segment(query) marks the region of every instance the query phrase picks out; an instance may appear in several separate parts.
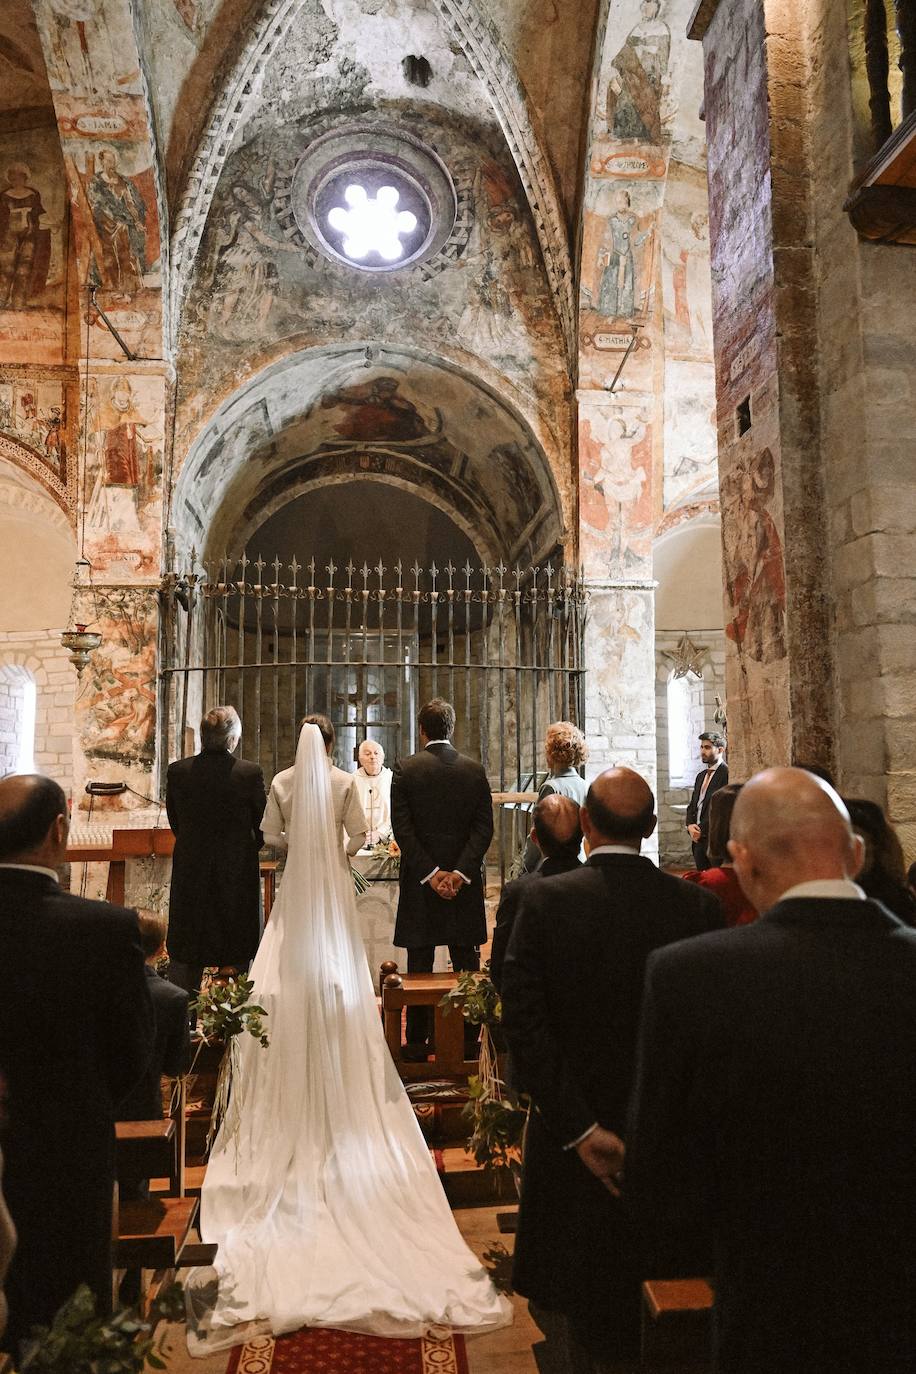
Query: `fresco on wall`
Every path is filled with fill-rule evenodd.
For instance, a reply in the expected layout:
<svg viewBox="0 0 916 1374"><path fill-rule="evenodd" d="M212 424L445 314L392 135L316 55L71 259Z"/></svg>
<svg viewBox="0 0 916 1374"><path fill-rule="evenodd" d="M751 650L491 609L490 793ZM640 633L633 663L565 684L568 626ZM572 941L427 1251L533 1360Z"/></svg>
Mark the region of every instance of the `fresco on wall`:
<svg viewBox="0 0 916 1374"><path fill-rule="evenodd" d="M633 399L627 404L590 405L580 418L580 554L587 576L600 579L647 575L651 570L651 544L653 529L652 483L652 430L650 401Z"/></svg>
<svg viewBox="0 0 916 1374"><path fill-rule="evenodd" d="M157 608L155 595L146 588L109 588L99 600L94 627L103 637L99 649L94 651L83 674L76 701L77 726L82 749L76 754L74 795L79 798L79 810L86 811L90 800L83 790L88 778L110 778L112 765L117 765L117 775L142 794L149 795L155 746ZM130 810L143 806L142 799L129 795L117 798L95 800L95 809Z"/></svg>
<svg viewBox="0 0 916 1374"><path fill-rule="evenodd" d="M31 362L54 362L62 359L65 306L67 190L56 130L41 128L0 134L0 361Z"/></svg>
<svg viewBox="0 0 916 1374"><path fill-rule="evenodd" d="M613 140L658 145L662 140L662 120L671 46L671 31L663 19L660 0L641 0L639 20L630 30L617 52L612 55L606 77L604 108L608 135Z"/></svg>
<svg viewBox="0 0 916 1374"><path fill-rule="evenodd" d="M67 416L65 387L60 379L24 376L17 370L15 374L0 375L0 431L17 439L38 455L47 470L60 482L65 484L67 476Z"/></svg>
<svg viewBox="0 0 916 1374"><path fill-rule="evenodd" d="M435 351L453 345L490 363L527 391L553 395L565 384L561 340L523 192L512 164L498 148L475 147L469 130L435 128L435 147L457 177L473 192L474 224L465 247L450 264L431 274L414 267L401 272L366 274L326 260L285 235L278 216L284 210L279 188L288 181L310 134L288 127L273 130L231 155L215 197L201 254L201 270L186 305L182 342L182 408L192 408L201 391L221 390L252 363L252 348L266 351L287 340L372 338L381 343L427 343Z"/></svg>
<svg viewBox="0 0 916 1374"><path fill-rule="evenodd" d="M142 356L161 356L160 231L152 142L130 6L123 0L35 0L35 14L43 39L69 189L81 279L98 286L98 302L130 346ZM92 357L121 357L121 349L99 319L90 317Z"/></svg>
<svg viewBox="0 0 916 1374"><path fill-rule="evenodd" d="M163 382L160 377L122 375L93 377L89 390L89 441L87 452L86 551L96 573L125 580L154 576L159 568L163 435L162 426Z"/></svg>
<svg viewBox="0 0 916 1374"><path fill-rule="evenodd" d="M721 491L723 521L725 578L728 603L726 633L736 646L739 659L761 664L771 664L786 657L786 583L782 545L774 509L776 501L776 464L771 450L765 447L761 452L743 456L723 479Z"/></svg>
<svg viewBox="0 0 916 1374"><path fill-rule="evenodd" d="M621 358L632 340L634 329L642 332L627 364L627 384L639 390L652 386L652 337L647 329L657 309L658 247L658 221L662 187L655 182L593 181L587 186L584 218L580 301L581 385L609 386Z"/></svg>

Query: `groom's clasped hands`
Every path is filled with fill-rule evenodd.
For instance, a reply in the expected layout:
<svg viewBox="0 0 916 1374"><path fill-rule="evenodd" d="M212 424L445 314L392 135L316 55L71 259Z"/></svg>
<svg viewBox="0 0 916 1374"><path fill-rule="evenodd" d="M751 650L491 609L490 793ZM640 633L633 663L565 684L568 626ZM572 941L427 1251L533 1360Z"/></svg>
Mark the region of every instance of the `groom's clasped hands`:
<svg viewBox="0 0 916 1374"><path fill-rule="evenodd" d="M453 900L465 882L461 874L454 871L446 871L439 869L429 880L429 884L439 897L445 900Z"/></svg>

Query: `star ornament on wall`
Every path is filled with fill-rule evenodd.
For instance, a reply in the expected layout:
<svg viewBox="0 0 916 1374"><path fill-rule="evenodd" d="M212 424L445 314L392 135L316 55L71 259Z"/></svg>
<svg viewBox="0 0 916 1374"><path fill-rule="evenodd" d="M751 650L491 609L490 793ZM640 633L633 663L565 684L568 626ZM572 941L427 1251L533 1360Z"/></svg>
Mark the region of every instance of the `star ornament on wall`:
<svg viewBox="0 0 916 1374"><path fill-rule="evenodd" d="M698 678L703 679L703 661L707 653L707 648L696 646L685 631L674 652L664 651L664 656L671 660L674 679L681 678L691 674Z"/></svg>
<svg viewBox="0 0 916 1374"><path fill-rule="evenodd" d="M349 209L339 206L332 208L328 216L330 226L344 235L343 250L346 256L357 261L364 259L374 250L384 261L397 261L405 251L400 236L412 233L417 226L417 218L411 211L396 209L400 196L398 190L390 185L378 188L375 198L370 198L365 188L357 183L346 187L344 197Z"/></svg>

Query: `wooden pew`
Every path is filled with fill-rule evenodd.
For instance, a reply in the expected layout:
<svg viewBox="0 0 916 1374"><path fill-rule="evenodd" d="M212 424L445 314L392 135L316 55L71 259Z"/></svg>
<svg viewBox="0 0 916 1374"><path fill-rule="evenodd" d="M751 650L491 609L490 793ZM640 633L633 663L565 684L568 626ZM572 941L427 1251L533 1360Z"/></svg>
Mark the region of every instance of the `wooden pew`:
<svg viewBox="0 0 916 1374"><path fill-rule="evenodd" d="M641 1340L642 1352L641 1368L648 1374L706 1374L712 1367L711 1337L712 1331L711 1318L714 1296L710 1283L704 1279L648 1280L642 1286L643 1299Z"/></svg>
<svg viewBox="0 0 916 1374"><path fill-rule="evenodd" d="M465 1021L458 1006L447 1013L439 1004L443 996L457 985L457 976L453 973L402 974L383 964L381 983L382 1012L386 1041L399 1074L404 1082L418 1082L453 1078L465 1083L469 1076L478 1071L478 1060L465 1058L464 1039ZM403 1009L410 1006L433 1007L435 1048L431 1061L418 1063L405 1061L401 1056L401 1030Z"/></svg>
<svg viewBox="0 0 916 1374"><path fill-rule="evenodd" d="M155 1295L173 1276L177 1269L212 1264L217 1247L189 1240L199 1213L199 1197L186 1197L184 1191L186 1097L181 1079L175 1115L163 1119L141 1122L133 1121L116 1123L116 1141L119 1162L130 1161L136 1176L168 1180L166 1192L152 1193L147 1200L118 1203L113 1265L116 1270L139 1269L141 1273L140 1309L147 1312Z"/></svg>

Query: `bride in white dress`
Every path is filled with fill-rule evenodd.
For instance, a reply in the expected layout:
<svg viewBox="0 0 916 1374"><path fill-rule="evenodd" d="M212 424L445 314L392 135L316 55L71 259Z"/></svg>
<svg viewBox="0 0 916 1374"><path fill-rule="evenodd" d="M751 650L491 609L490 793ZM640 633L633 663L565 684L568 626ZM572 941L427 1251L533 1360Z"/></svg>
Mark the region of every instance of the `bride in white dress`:
<svg viewBox="0 0 916 1374"><path fill-rule="evenodd" d="M301 730L297 752L287 865L271 918L251 970L255 998L268 1012L269 1049L245 1034L233 1086L235 1129L221 1128L210 1157L200 1203L202 1239L217 1243L218 1292L201 1313L203 1270L191 1277L189 1348L201 1356L267 1332L277 1335L306 1326L332 1327L390 1337L417 1337L438 1325L465 1332L491 1329L511 1322L511 1310L458 1232L423 1137L385 1043L357 920L354 893L334 824L327 759L319 729L307 723Z"/></svg>

